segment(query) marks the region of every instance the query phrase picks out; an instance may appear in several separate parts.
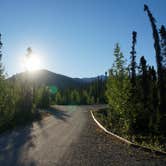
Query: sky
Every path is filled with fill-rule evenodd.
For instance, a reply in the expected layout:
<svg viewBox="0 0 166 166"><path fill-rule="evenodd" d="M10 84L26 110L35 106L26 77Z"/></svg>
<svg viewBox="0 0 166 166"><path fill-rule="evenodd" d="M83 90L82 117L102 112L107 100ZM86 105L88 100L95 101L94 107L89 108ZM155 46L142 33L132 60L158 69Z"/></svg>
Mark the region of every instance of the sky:
<svg viewBox="0 0 166 166"><path fill-rule="evenodd" d="M5 67L5 72L7 72L9 76L24 71L22 59L26 56L26 48L31 47L34 53L37 54L40 59L41 68L72 77L91 77L103 74L111 67L114 59L113 55L114 45L118 42L125 57L128 61L130 55L132 39L132 30L137 31L137 43L136 47L137 55L137 63L139 63L139 58L144 55L149 65L155 65L155 54L153 44L152 32L149 20L146 13L142 10L145 2L149 7L157 21L157 25L159 28L162 24L166 25L166 0L0 0L0 33L2 34L3 50L2 48L3 56L2 61Z"/></svg>

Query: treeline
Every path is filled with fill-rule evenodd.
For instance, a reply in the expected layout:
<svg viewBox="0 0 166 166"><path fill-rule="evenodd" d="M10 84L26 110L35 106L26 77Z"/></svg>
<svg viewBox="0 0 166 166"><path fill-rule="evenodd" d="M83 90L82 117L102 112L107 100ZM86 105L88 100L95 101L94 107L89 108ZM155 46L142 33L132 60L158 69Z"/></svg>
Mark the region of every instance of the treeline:
<svg viewBox="0 0 166 166"><path fill-rule="evenodd" d="M105 97L106 83L107 75L104 76L106 77L97 77L96 80L95 80L90 83L86 83L82 85L82 87L75 89L59 90L55 95L53 98L53 103L57 104L70 105L78 105L83 104L81 105L88 104L102 104L106 103L106 95Z"/></svg>
<svg viewBox="0 0 166 166"><path fill-rule="evenodd" d="M33 120L36 118L40 118L40 115L36 108L46 108L49 106L50 100L50 93L48 88L46 87L38 87L36 86L31 82L28 80L29 74L28 70L25 74L25 78L22 80L17 81L15 79L11 81L7 80L5 77L3 65L1 61L2 57L2 52L0 52L0 132L13 127L19 124L23 124ZM0 41L0 50L2 46L2 44L1 39Z"/></svg>
<svg viewBox="0 0 166 166"><path fill-rule="evenodd" d="M133 31L132 36L132 45L130 55L130 63L126 64L123 54L120 49L119 44L116 44L114 52L115 61L112 67L109 71L109 74L107 84L107 90L106 92L110 108L108 114L110 122L110 126L116 127L118 132L125 135L126 133L129 135L144 135L155 136L166 135L166 29L163 24L160 29L157 29L155 18L153 16L147 5L144 5L144 10L148 15L151 24L153 35L154 43L154 47L156 55L156 63L157 68L148 64L144 56L141 57L138 63L136 61L136 52L137 32Z"/></svg>
<svg viewBox="0 0 166 166"><path fill-rule="evenodd" d="M27 123L37 118L40 118L41 115L38 110L48 108L52 104L76 105L81 104L93 104L106 103L105 88L106 90L106 77L100 77L96 78L93 82L89 83L82 84L81 88L65 89L58 89L58 91L51 89L55 86L40 86L36 84L31 78L31 73L27 70L20 78L14 77L11 79L6 79L4 68L2 62L2 54L1 49L2 45L1 38L0 34L0 132L5 131L3 130L9 129L18 125ZM29 47L26 52L28 56L33 52Z"/></svg>

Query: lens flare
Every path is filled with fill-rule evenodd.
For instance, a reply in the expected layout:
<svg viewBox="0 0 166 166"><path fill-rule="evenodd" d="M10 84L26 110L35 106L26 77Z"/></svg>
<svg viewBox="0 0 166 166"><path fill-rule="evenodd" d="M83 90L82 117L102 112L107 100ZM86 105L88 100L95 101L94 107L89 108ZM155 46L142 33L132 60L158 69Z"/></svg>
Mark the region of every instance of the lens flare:
<svg viewBox="0 0 166 166"><path fill-rule="evenodd" d="M35 54L31 54L29 57L25 57L24 62L24 64L25 70L32 71L40 69L41 65L41 62L39 56Z"/></svg>

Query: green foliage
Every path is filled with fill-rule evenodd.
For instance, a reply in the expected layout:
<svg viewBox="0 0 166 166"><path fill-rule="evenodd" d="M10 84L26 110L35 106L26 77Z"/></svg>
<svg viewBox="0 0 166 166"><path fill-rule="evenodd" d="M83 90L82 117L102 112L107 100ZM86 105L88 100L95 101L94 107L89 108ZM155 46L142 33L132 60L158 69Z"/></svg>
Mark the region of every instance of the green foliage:
<svg viewBox="0 0 166 166"><path fill-rule="evenodd" d="M25 85L20 85L16 83L10 83L6 80L4 80L0 82L0 89L1 87L0 96L0 132L7 129L15 126L19 124L23 124L34 119L36 117L37 113L37 107L42 108L48 108L49 106L49 91L45 88L37 88L35 94L32 93L32 86Z"/></svg>
<svg viewBox="0 0 166 166"><path fill-rule="evenodd" d="M160 95L160 91L158 83L158 78L154 67L148 66L144 57L142 56L140 60L139 71L136 76L135 80L133 85L133 77L130 77L130 73L128 73L128 68L125 67L125 63L123 55L120 50L120 48L117 43L114 51L114 55L115 59L112 67L109 71L109 76L107 80L107 87L106 94L108 101L110 109L109 110L109 119L107 116L107 120L109 120L109 126L111 126L117 130L121 133L132 136L134 134L152 135L152 134L156 135L160 134L161 135L165 133L162 126L166 123L164 121L164 117L160 110L161 109L160 105L161 99Z"/></svg>
<svg viewBox="0 0 166 166"><path fill-rule="evenodd" d="M39 107L42 108L48 108L50 104L50 93L48 87L43 87L42 90L42 92L40 96L39 103Z"/></svg>
<svg viewBox="0 0 166 166"><path fill-rule="evenodd" d="M109 112L108 109L106 115L100 116L100 119L106 119L102 121L104 122L106 120L109 127L122 135L126 135L130 137L142 136L147 138L155 136L154 141L156 145L156 140L160 140L158 144L164 143L158 138L165 138L166 132L166 114L165 110L166 106L166 76L165 58L166 50L166 31L164 26L161 27L160 32L161 42L159 42L159 36L157 28L155 24L155 20L152 15L147 5L145 5L143 10L147 11L151 23L153 34L154 42L154 46L156 54L157 72L155 70L153 66L152 67L148 65L144 56L140 57L140 63L137 69L136 64L136 53L135 49L136 39L136 32L133 32L133 36L131 56L131 63L129 64L129 68L126 68L124 58L122 53L121 53L119 45L117 43L115 48L114 53L115 60L112 67L109 71L109 76L107 80L107 86L106 95L108 100L109 106Z"/></svg>
<svg viewBox="0 0 166 166"><path fill-rule="evenodd" d="M125 125L127 131L129 128L129 124L125 124L128 123L129 113L130 109L128 108L130 107L129 103L131 84L130 86L130 81L127 75L128 70L127 69L125 66L125 63L124 58L122 52L120 52L120 48L118 44L117 43L114 52L114 54L115 60L112 68L109 73L109 76L107 82L107 89L106 93L108 100L108 102L111 108L110 110L111 112L111 118L112 122L117 124L119 127L119 129L124 127Z"/></svg>
<svg viewBox="0 0 166 166"><path fill-rule="evenodd" d="M64 90L60 90L56 93L54 98L55 100L55 104L75 104L73 105L80 104L93 104L106 103L105 91L106 87L106 81L98 78L99 79L97 79L91 83L86 84L81 87L76 89L77 88Z"/></svg>
<svg viewBox="0 0 166 166"><path fill-rule="evenodd" d="M34 83L28 81L29 73L27 72L25 76L25 79L20 82L18 82L14 77L13 81L9 81L5 79L5 77L3 67L1 60L2 56L1 51L0 54L0 132L13 127L19 124L23 124L33 120L37 115L37 107L44 108L50 107L49 106L49 98L50 94L48 88L44 87L36 87ZM0 41L0 45L1 47L1 43Z"/></svg>

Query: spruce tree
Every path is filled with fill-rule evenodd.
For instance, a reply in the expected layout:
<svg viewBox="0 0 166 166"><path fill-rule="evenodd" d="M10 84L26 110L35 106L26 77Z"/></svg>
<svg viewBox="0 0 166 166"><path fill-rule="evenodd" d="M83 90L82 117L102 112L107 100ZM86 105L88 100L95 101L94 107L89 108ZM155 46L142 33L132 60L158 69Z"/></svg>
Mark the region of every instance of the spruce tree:
<svg viewBox="0 0 166 166"><path fill-rule="evenodd" d="M132 36L132 49L130 53L131 55L131 81L133 88L136 86L136 59L135 61L136 57L135 53L136 54L135 48L136 42L137 32L133 31Z"/></svg>
<svg viewBox="0 0 166 166"><path fill-rule="evenodd" d="M129 128L129 119L128 121L130 108L129 102L131 86L130 85L130 81L128 77L128 72L125 66L124 56L120 50L119 44L116 44L115 48L114 53L115 60L112 67L109 72L109 76L107 80L107 87L106 94L110 108L111 114L111 122L109 123L113 123L116 124L119 128L120 131L123 127L123 130L128 130Z"/></svg>
<svg viewBox="0 0 166 166"><path fill-rule="evenodd" d="M163 59L161 60L163 60L162 63L162 64L164 68L165 71L166 69L166 29L164 25L162 25L160 29L161 43L161 51Z"/></svg>
<svg viewBox="0 0 166 166"><path fill-rule="evenodd" d="M151 25L153 33L154 42L154 46L156 54L157 71L158 75L158 83L160 98L160 111L163 112L164 112L164 98L163 100L164 96L164 83L163 79L162 62L162 58L163 60L161 53L160 41L158 32L155 22L156 24L156 21L151 12L146 4L144 6L144 11L146 11L148 15Z"/></svg>
<svg viewBox="0 0 166 166"><path fill-rule="evenodd" d="M3 92L4 88L3 83L3 69L1 60L2 58L2 54L1 50L2 46L1 37L1 33L0 36L0 121L2 117L3 105L4 105L3 100ZM0 128L1 126L1 121L0 123Z"/></svg>
<svg viewBox="0 0 166 166"><path fill-rule="evenodd" d="M148 78L147 67L146 60L143 55L140 59L140 65L141 79L141 83L143 99L142 100L144 106L144 110L148 109L147 108L148 99L149 91Z"/></svg>
<svg viewBox="0 0 166 166"><path fill-rule="evenodd" d="M3 44L2 45L1 38L1 33L0 36L0 79L3 79L4 77L3 71L4 72L3 66L1 61L2 59L2 53L1 49Z"/></svg>
<svg viewBox="0 0 166 166"><path fill-rule="evenodd" d="M160 101L161 99L160 103L161 101L161 108L163 111L164 112L161 119L161 131L165 131L165 136L166 134L166 29L164 25L162 25L160 29L161 43L161 53L163 58L162 61L162 72L163 78L162 89L162 93L161 93L162 95Z"/></svg>

